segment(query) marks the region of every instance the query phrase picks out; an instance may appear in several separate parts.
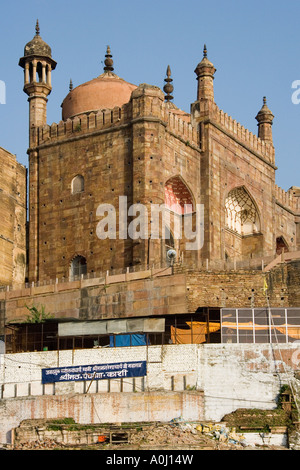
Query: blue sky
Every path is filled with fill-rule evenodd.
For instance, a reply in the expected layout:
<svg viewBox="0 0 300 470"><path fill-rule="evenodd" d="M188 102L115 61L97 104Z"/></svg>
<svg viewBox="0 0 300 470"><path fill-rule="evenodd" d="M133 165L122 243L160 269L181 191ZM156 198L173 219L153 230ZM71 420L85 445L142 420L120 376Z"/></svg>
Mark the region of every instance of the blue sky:
<svg viewBox="0 0 300 470"><path fill-rule="evenodd" d="M68 92L70 77L75 86L96 77L102 73L106 45L110 45L114 61L115 73L133 84L148 83L163 88L167 64L171 66L174 89L174 103L186 111L190 111L190 105L196 98L197 81L193 70L202 58L203 44L207 44L209 58L217 69L215 77L215 100L218 106L251 131L257 134L257 124L255 117L262 105L263 96L267 97L268 105L275 116L273 130L277 166L276 183L286 190L293 185L300 186L300 106L292 103L292 83L300 78L299 44L300 40L300 1L256 0L249 2L238 0L195 1L163 0L140 1L134 0L71 0L28 0L24 2L12 0L1 5L0 25L0 79L6 84L6 104L0 104L0 145L16 155L18 160L27 166L28 126L28 107L27 96L23 92L23 71L17 64L23 53L25 44L34 37L36 18L40 22L41 36L52 48L52 55L58 66L52 75L53 89L48 102L48 124L61 120L61 103Z"/></svg>

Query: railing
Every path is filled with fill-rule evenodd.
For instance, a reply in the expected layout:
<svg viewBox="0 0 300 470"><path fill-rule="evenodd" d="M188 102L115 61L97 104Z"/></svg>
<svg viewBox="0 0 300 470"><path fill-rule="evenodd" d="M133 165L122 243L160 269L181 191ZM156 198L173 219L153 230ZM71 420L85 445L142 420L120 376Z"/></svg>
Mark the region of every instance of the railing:
<svg viewBox="0 0 300 470"><path fill-rule="evenodd" d="M264 272L269 271L278 264L300 259L300 251L285 252L274 258L274 254L268 253L264 257L250 258L242 260L232 259L220 259L214 260L204 259L196 262L192 260L179 261L175 264L173 270L169 263L162 263L151 266L134 266L111 271L89 273L78 276L57 278L22 284L0 286L0 292L11 291L36 287L48 286L60 284L65 284L84 281L93 283L93 280L107 284L118 282L123 282L141 278L165 275L187 271L192 269L196 271L225 271L256 270Z"/></svg>
<svg viewBox="0 0 300 470"><path fill-rule="evenodd" d="M284 252L282 253L269 263L264 269L264 271L269 271L275 267L279 264L289 262L289 261L300 260L300 251L296 251L294 252Z"/></svg>
<svg viewBox="0 0 300 470"><path fill-rule="evenodd" d="M5 286L0 286L0 292L9 292L22 289L28 289L38 287L52 286L64 284L77 283L79 284L83 282L86 284L93 284L93 280L97 283L109 284L118 282L122 282L149 277L152 277L172 274L172 269L168 263L164 264L149 266L142 266L122 268L111 271L87 273L76 276L65 277L53 279L47 279L40 281L22 284L9 285Z"/></svg>

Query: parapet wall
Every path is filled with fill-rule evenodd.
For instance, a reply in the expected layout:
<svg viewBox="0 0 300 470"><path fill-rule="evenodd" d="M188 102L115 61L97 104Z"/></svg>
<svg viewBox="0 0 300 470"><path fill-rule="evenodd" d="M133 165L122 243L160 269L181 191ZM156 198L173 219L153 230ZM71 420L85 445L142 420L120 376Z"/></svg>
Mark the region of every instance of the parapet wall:
<svg viewBox="0 0 300 470"><path fill-rule="evenodd" d="M191 145L196 146L194 147L199 147L199 144L197 128L190 123L183 119L179 117L174 113L168 112L166 117L167 121L167 130L172 133L181 138Z"/></svg>
<svg viewBox="0 0 300 470"><path fill-rule="evenodd" d="M276 202L285 208L287 208L294 212L298 213L299 215L300 211L300 197L293 194L293 189L291 188L287 191L276 185L275 186L275 194Z"/></svg>
<svg viewBox="0 0 300 470"><path fill-rule="evenodd" d="M17 290L0 292L0 301L2 301L2 314L6 319L6 323L24 321L28 315L27 305L44 305L45 311L57 318L78 318L86 320L133 317L187 313L185 278L184 274L171 275L171 268L163 270L150 270L141 272L90 279L82 279L75 281L69 281L39 286L33 286Z"/></svg>
<svg viewBox="0 0 300 470"><path fill-rule="evenodd" d="M124 125L129 125L132 119L132 106L130 102L120 107L116 107L112 109L106 109L87 112L66 120L62 120L58 123L55 123L31 129L32 141L38 146L46 144L59 142L66 139L77 138L84 135L99 131L104 131L113 130ZM157 112L146 116L138 116L139 119L144 117L156 119L158 114L163 124L167 127L168 131L172 133L192 145L198 146L197 129L189 122L181 118L176 114L169 110L163 102L156 106L158 107Z"/></svg>
<svg viewBox="0 0 300 470"><path fill-rule="evenodd" d="M38 145L55 142L77 137L100 130L106 130L129 122L130 109L130 105L128 104L111 109L100 110L82 114L54 124L31 129L33 141Z"/></svg>
<svg viewBox="0 0 300 470"><path fill-rule="evenodd" d="M254 152L257 153L264 158L274 165L275 163L275 153L273 145L269 144L258 137L234 119L222 110L214 103L212 105L212 110L211 119L215 122L229 133L231 134L234 139L238 140L247 147Z"/></svg>

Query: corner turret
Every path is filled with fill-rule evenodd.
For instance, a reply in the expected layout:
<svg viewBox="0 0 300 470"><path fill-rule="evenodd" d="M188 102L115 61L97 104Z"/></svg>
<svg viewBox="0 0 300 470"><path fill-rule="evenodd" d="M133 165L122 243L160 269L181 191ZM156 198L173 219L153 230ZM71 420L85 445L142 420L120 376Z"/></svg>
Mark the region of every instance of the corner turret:
<svg viewBox="0 0 300 470"><path fill-rule="evenodd" d="M214 75L216 70L212 63L208 60L207 55L207 49L205 44L204 46L203 55L203 59L197 66L195 70L197 77L198 84L197 97L197 101L204 99L214 101L214 89L213 85Z"/></svg>
<svg viewBox="0 0 300 470"><path fill-rule="evenodd" d="M273 144L272 131L272 127L274 116L270 110L269 109L267 105L266 97L264 97L263 100L263 105L261 109L258 113L256 117L256 119L258 122L258 136L260 139Z"/></svg>

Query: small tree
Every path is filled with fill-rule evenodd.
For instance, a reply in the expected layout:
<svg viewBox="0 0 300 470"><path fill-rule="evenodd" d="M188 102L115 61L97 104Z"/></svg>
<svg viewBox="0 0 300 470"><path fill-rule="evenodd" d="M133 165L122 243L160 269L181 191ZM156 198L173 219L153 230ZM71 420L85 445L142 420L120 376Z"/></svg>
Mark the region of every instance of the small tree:
<svg viewBox="0 0 300 470"><path fill-rule="evenodd" d="M30 314L31 315L28 315L26 319L26 323L42 323L46 321L46 320L54 317L50 313L45 313L45 306L43 305L39 308L35 306L30 307L26 305L25 305L28 310L29 310Z"/></svg>

